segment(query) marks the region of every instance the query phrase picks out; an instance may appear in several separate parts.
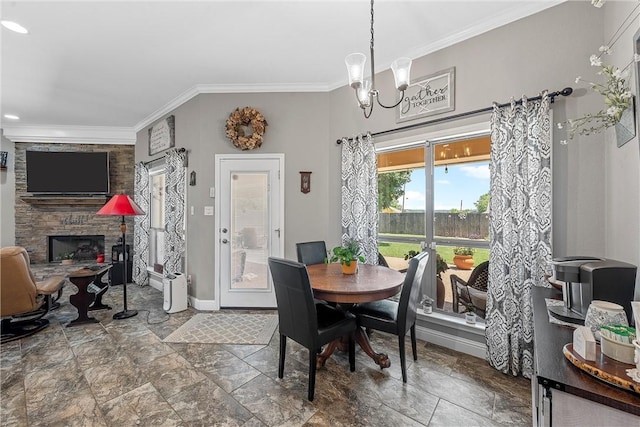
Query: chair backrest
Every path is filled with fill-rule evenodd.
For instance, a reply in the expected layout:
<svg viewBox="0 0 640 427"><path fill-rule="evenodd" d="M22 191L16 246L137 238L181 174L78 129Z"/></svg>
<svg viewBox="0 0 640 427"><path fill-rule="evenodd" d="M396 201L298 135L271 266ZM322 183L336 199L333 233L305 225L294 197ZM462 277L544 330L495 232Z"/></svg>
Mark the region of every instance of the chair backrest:
<svg viewBox="0 0 640 427"><path fill-rule="evenodd" d="M384 256L379 252L378 253L378 265L386 267L390 267L389 266Z"/></svg>
<svg viewBox="0 0 640 427"><path fill-rule="evenodd" d="M23 247L11 246L0 248L0 316L9 316L29 312L39 308L42 302L37 296L36 280L29 266L30 263L28 253Z"/></svg>
<svg viewBox="0 0 640 427"><path fill-rule="evenodd" d="M326 245L324 241L313 241L311 242L307 242L297 243L296 245L298 262L308 265L321 264L325 262L327 255Z"/></svg>
<svg viewBox="0 0 640 427"><path fill-rule="evenodd" d="M467 282L467 286L485 292L487 291L489 271L489 261L484 261L474 268Z"/></svg>
<svg viewBox="0 0 640 427"><path fill-rule="evenodd" d="M397 322L400 336L404 333L415 323L417 315L417 311L422 281L428 262L429 256L429 252L423 252L410 259L399 301L398 305Z"/></svg>
<svg viewBox="0 0 640 427"><path fill-rule="evenodd" d="M280 258L269 257L268 262L275 289L279 322L279 332L308 348L317 348L318 336L318 327L316 309L311 286L307 270L304 264Z"/></svg>

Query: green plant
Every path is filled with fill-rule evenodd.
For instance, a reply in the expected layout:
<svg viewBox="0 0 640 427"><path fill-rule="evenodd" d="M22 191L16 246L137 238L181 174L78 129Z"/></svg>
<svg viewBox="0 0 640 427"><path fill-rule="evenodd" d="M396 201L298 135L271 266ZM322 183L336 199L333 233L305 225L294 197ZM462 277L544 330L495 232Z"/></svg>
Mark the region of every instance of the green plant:
<svg viewBox="0 0 640 427"><path fill-rule="evenodd" d="M446 261L439 255L441 254L437 254L436 257L436 263L437 277L441 279L441 273L442 273L448 269L448 265Z"/></svg>
<svg viewBox="0 0 640 427"><path fill-rule="evenodd" d="M409 250L407 254L406 252L404 255L404 260L407 260L412 258L419 254L419 252L414 250Z"/></svg>
<svg viewBox="0 0 640 427"><path fill-rule="evenodd" d="M73 259L74 255L74 252L63 252L65 253L60 253L58 256L59 259L67 260L68 259Z"/></svg>
<svg viewBox="0 0 640 427"><path fill-rule="evenodd" d="M363 262L365 261L364 257L360 255L361 251L360 246L358 242L354 240L350 240L341 246L334 247L332 250L332 255L329 262L334 262L338 261L342 264L349 266L351 265L351 261L358 261Z"/></svg>
<svg viewBox="0 0 640 427"><path fill-rule="evenodd" d="M469 247L456 247L453 249L453 253L456 255L473 255L474 253L474 249Z"/></svg>

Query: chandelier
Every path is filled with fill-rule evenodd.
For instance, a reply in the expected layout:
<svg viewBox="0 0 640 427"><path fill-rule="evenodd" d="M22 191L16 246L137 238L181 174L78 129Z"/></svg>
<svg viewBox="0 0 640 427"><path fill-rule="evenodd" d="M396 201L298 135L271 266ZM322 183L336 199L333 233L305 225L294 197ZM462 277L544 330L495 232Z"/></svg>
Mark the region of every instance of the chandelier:
<svg viewBox="0 0 640 427"><path fill-rule="evenodd" d="M365 118L369 118L373 110L375 99L380 106L384 108L394 108L399 105L409 84L410 76L411 59L404 57L396 59L391 66L394 77L396 89L401 92L399 99L394 105L385 105L380 102L378 91L375 86L374 55L374 0L371 0L371 23L370 31L371 35L370 46L371 65L370 70L371 75L369 79L365 80L364 75L364 68L366 60L366 56L361 53L353 53L348 55L345 60L349 76L349 84L355 91L359 106L363 110Z"/></svg>

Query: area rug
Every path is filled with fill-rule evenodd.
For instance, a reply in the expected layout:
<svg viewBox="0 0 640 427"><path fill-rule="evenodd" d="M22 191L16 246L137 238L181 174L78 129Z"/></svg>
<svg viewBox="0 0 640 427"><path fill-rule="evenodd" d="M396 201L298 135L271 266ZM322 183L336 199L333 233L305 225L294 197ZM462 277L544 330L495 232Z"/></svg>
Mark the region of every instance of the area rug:
<svg viewBox="0 0 640 427"><path fill-rule="evenodd" d="M183 325L164 339L163 342L184 343L205 343L228 344L268 344L278 324L278 317L274 314L247 314L225 313L200 313L195 315Z"/></svg>

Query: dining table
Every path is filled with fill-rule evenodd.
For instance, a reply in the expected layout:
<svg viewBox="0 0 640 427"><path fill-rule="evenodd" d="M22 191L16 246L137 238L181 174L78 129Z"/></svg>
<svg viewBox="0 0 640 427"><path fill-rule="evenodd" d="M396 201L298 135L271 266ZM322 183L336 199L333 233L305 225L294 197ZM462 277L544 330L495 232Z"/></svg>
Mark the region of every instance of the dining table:
<svg viewBox="0 0 640 427"><path fill-rule="evenodd" d="M395 270L383 266L358 263L356 274L343 274L340 263L307 265L307 270L315 298L335 304L346 311L355 304L386 299L396 294L401 290L405 275ZM366 354L370 357L382 368L386 368L391 365L387 354L374 352L367 334L362 327L357 327L355 335L356 341ZM346 347L344 340L337 340L328 344L317 357L317 367L321 368L337 347L344 351Z"/></svg>

